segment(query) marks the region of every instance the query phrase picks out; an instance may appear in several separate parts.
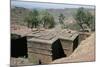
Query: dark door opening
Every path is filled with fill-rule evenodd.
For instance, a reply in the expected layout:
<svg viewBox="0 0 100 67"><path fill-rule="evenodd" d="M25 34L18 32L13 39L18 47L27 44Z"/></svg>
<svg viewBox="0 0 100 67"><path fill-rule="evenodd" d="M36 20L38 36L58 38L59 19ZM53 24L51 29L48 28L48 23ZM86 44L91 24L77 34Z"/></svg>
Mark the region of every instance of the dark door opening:
<svg viewBox="0 0 100 67"><path fill-rule="evenodd" d="M11 37L11 57L17 57L15 58L20 57L26 57L27 58L28 57L27 50L27 41L26 37L20 37L18 34L17 36L15 35Z"/></svg>
<svg viewBox="0 0 100 67"><path fill-rule="evenodd" d="M73 51L78 47L79 41L79 36L77 36L75 40L73 42Z"/></svg>
<svg viewBox="0 0 100 67"><path fill-rule="evenodd" d="M59 58L66 57L66 56L62 47L60 40L59 39L55 41L52 45L52 60L58 59Z"/></svg>

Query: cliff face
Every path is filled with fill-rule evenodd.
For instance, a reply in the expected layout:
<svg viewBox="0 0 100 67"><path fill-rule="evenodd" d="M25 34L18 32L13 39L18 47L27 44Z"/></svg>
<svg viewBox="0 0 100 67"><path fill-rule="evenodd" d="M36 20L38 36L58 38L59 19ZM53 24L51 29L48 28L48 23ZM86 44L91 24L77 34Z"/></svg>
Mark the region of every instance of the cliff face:
<svg viewBox="0 0 100 67"><path fill-rule="evenodd" d="M73 52L73 54L68 57L56 60L51 63L65 63L74 62L78 62L91 61L95 61L95 33L92 33L91 36L86 39L82 41L78 47L79 48L75 48L77 49Z"/></svg>

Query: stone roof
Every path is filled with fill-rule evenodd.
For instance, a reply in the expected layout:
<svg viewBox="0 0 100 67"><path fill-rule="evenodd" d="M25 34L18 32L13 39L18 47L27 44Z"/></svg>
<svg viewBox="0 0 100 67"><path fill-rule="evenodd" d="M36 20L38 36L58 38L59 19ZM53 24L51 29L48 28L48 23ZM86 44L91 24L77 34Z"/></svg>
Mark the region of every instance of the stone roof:
<svg viewBox="0 0 100 67"><path fill-rule="evenodd" d="M53 43L55 40L60 39L64 39L73 41L79 34L75 31L65 29L57 31L54 29L52 29L48 30L50 29L42 31L37 32L37 31L27 35L28 36L32 36L32 38L27 40L30 41L41 42L46 43Z"/></svg>
<svg viewBox="0 0 100 67"><path fill-rule="evenodd" d="M75 31L67 29L59 29L61 30L53 29L37 29L33 28L35 29L30 29L24 26L16 25L12 25L11 28L11 34L16 34L22 36L26 36L30 37L30 36L33 38L27 40L29 41L33 41L40 42L38 41L48 43L53 43L55 40L60 39L64 39L73 41L79 34Z"/></svg>

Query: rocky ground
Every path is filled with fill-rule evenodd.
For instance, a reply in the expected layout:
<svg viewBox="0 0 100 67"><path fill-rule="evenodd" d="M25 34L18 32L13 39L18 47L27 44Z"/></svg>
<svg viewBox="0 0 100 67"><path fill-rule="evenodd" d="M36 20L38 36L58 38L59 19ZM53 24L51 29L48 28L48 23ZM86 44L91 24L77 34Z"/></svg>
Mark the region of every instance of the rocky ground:
<svg viewBox="0 0 100 67"><path fill-rule="evenodd" d="M23 66L28 65L33 65L33 63L29 62L30 61L26 58L12 58L11 56L11 62L10 60L11 66L18 66L16 65L21 66L22 66L25 65Z"/></svg>

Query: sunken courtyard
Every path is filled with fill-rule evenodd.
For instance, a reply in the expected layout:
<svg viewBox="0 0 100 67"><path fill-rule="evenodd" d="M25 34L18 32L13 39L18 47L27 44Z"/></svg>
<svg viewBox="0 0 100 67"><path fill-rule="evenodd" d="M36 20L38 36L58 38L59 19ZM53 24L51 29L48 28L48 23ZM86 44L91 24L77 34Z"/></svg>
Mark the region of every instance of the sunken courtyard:
<svg viewBox="0 0 100 67"><path fill-rule="evenodd" d="M70 56L73 52L78 46L79 42L82 38L80 39L79 33L78 32L66 29L60 30L60 31L53 29L39 29L41 30L33 29L34 30L28 29L28 31L24 28L25 30L24 31L20 29L21 30L13 29L11 31L11 60L12 58L11 64L14 65L12 64L17 65L25 65L23 64L24 62L24 60L20 58L24 58L28 61L24 64L27 64L26 63L30 65L31 64L48 64L57 59L60 59L61 58ZM23 61L23 63L15 63L18 62L20 62L20 60ZM19 58L19 60L14 59L16 58ZM13 61L17 61L15 62Z"/></svg>

